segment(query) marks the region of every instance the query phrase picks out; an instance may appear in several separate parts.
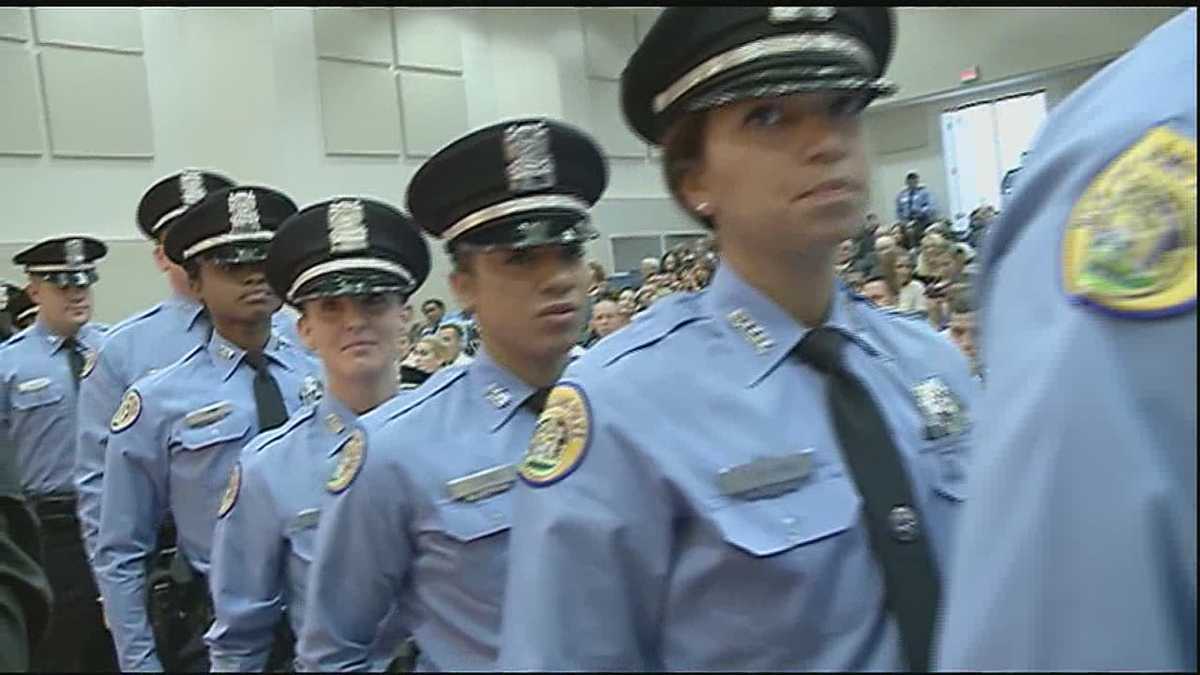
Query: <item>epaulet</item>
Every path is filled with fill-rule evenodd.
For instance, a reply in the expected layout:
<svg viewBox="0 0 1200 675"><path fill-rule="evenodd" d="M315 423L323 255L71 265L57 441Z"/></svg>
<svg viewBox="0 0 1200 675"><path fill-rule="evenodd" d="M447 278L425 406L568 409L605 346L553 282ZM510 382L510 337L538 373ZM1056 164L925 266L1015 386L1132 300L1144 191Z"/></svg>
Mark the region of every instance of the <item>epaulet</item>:
<svg viewBox="0 0 1200 675"><path fill-rule="evenodd" d="M163 304L159 303L128 317L107 328L107 332L111 334L121 330L126 327L141 321L158 313L162 310Z"/></svg>
<svg viewBox="0 0 1200 675"><path fill-rule="evenodd" d="M629 354L659 342L683 326L705 318L698 305L704 292L694 293L678 293L659 300L638 319L589 349L579 360L599 363L603 367L607 367Z"/></svg>
<svg viewBox="0 0 1200 675"><path fill-rule="evenodd" d="M202 343L194 346L190 349L177 360L135 381L131 386L141 384L140 389L150 386L152 383L160 380L165 376L178 370L183 367L197 355L206 350L206 345Z"/></svg>
<svg viewBox="0 0 1200 675"><path fill-rule="evenodd" d="M446 389L452 384L465 376L467 372L467 366L459 366L439 370L415 390L410 390L403 399L397 401L398 405L388 413L388 418L390 419L400 416L421 405Z"/></svg>
<svg viewBox="0 0 1200 675"><path fill-rule="evenodd" d="M260 452L268 446L284 437L306 421L312 418L316 410L317 405L306 405L299 410L282 425L258 434L247 447L247 451Z"/></svg>
<svg viewBox="0 0 1200 675"><path fill-rule="evenodd" d="M11 336L6 340L0 343L0 347L7 347L16 344L21 341L24 340L29 330L28 328L27 328Z"/></svg>
<svg viewBox="0 0 1200 675"><path fill-rule="evenodd" d="M99 323L91 323L92 327L94 328L102 334L106 335L112 328L109 324Z"/></svg>

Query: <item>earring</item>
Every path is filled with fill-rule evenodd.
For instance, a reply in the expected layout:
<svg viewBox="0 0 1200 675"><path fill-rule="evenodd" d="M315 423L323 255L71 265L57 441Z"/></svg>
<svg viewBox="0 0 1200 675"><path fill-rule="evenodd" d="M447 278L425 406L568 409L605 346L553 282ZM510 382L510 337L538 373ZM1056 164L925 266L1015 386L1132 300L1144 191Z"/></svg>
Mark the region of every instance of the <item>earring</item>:
<svg viewBox="0 0 1200 675"><path fill-rule="evenodd" d="M697 212L703 215L709 215L709 209L710 211L709 203L706 201L698 204L695 208L696 212Z"/></svg>

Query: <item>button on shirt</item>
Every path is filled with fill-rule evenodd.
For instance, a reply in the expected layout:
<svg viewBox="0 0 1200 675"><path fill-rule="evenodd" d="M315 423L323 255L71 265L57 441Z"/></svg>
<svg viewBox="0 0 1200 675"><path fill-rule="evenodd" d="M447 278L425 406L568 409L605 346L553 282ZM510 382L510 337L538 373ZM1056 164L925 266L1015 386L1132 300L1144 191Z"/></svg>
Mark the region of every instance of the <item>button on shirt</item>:
<svg viewBox="0 0 1200 675"><path fill-rule="evenodd" d="M65 339L50 330L40 320L0 346L0 452L15 452L24 494L36 496L75 491L72 476L75 461L76 413L79 398ZM106 337L99 327L89 323L81 327L75 337L77 350L85 355L83 368L86 373Z"/></svg>
<svg viewBox="0 0 1200 675"><path fill-rule="evenodd" d="M706 291L663 299L637 322L602 341L569 366L561 381L581 389L591 419L582 462L560 480L540 488L521 483L513 492L513 526L499 669L505 670L840 670L905 668L896 622L885 613L882 573L861 518L862 500L841 454L827 401L823 376L790 354L807 330L724 265ZM838 288L827 324L848 335L843 360L879 403L909 475L936 562L942 564L961 501L968 439L962 430L930 438L913 388L933 377L946 386L969 412L977 392L962 356L921 322L887 314ZM808 454L807 473L788 492L754 499L728 495L718 480L723 471L798 454ZM667 373L689 372L687 387Z"/></svg>
<svg viewBox="0 0 1200 675"><path fill-rule="evenodd" d="M104 461L110 423L126 390L140 378L169 365L209 338L211 326L201 304L183 296L175 296L114 326L109 332L92 371L80 384L77 432L77 453L74 470L81 527L89 558L94 558L95 542L99 527Z"/></svg>
<svg viewBox="0 0 1200 675"><path fill-rule="evenodd" d="M146 612L144 584L146 560L155 548L160 516L168 507L175 519L180 552L198 573L208 574L212 535L220 499L241 449L258 433L252 382L255 375L241 350L214 332L210 339L167 368L137 382L130 391L140 395L140 410L127 427L108 436L96 562L97 577L123 670L161 670ZM300 390L305 376L319 376L319 365L285 341L272 337L265 351L271 375L278 381L289 414L301 408Z"/></svg>
<svg viewBox="0 0 1200 675"><path fill-rule="evenodd" d="M319 529L303 631L296 650L305 667L324 671L366 669L377 625L394 602L399 605L402 618L421 650L419 667L423 670L491 670L495 663L508 542L510 489L473 501L455 500L446 483L486 470L517 463L533 433L537 416L522 404L534 390L501 367L482 349L470 365L440 370L418 390L362 417L367 433L366 461L359 476L330 506Z"/></svg>
<svg viewBox="0 0 1200 675"><path fill-rule="evenodd" d="M241 487L231 510L217 521L214 537L211 581L216 619L206 636L213 672L258 672L266 666L278 622L285 611L294 635L301 634L308 575L316 550L316 531L322 514L334 497L325 487L338 465L341 450L358 426L357 417L337 399L327 394L318 405L305 408L277 431L261 434L242 451ZM385 671L407 635L394 612L379 627L369 664L372 671Z"/></svg>

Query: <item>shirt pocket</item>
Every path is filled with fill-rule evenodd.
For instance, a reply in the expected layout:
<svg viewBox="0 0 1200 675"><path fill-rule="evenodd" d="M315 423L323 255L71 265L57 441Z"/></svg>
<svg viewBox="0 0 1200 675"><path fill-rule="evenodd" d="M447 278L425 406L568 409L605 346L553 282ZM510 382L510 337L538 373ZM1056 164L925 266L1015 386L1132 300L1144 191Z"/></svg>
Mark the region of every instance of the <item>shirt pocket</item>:
<svg viewBox="0 0 1200 675"><path fill-rule="evenodd" d="M288 524L286 534L289 540L292 554L306 565L311 563L315 557L316 535L321 515L321 509L307 509L297 513Z"/></svg>
<svg viewBox="0 0 1200 675"><path fill-rule="evenodd" d="M460 543L469 543L508 530L510 526L510 520L506 493L479 502L473 503L446 500L438 504L438 528L448 537Z"/></svg>
<svg viewBox="0 0 1200 675"><path fill-rule="evenodd" d="M249 439L252 426L248 415L237 410L221 420L201 427L182 429L178 434L178 443L173 446L172 463L172 475L182 481L198 481L210 490L217 490L217 495L227 486L230 472L237 457L237 450L230 454L221 451L228 446L236 446L240 449Z"/></svg>
<svg viewBox="0 0 1200 675"><path fill-rule="evenodd" d="M957 503L966 501L967 494L965 489L968 459L969 434L965 432L925 442L921 448L921 458L927 476L935 494L948 501Z"/></svg>
<svg viewBox="0 0 1200 675"><path fill-rule="evenodd" d="M708 513L726 543L756 558L774 556L790 550L812 545L847 531L856 525L860 516L860 499L846 478L834 477L806 484L797 490L774 498L745 501L730 500Z"/></svg>
<svg viewBox="0 0 1200 675"><path fill-rule="evenodd" d="M57 383L51 382L45 386L31 391L22 391L18 388L12 395L12 406L14 410L26 413L59 403L64 399L65 393Z"/></svg>

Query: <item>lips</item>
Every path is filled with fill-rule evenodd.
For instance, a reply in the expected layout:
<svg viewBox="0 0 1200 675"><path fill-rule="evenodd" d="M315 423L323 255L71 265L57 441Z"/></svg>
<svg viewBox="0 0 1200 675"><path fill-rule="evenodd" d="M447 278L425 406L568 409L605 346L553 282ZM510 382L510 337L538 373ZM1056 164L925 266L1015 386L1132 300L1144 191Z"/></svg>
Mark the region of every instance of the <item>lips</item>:
<svg viewBox="0 0 1200 675"><path fill-rule="evenodd" d="M269 288L264 287L249 291L241 296L242 301L247 302L255 302L266 301L272 298L273 294Z"/></svg>
<svg viewBox="0 0 1200 675"><path fill-rule="evenodd" d="M539 317L552 316L560 316L569 315L575 313L578 309L577 305L567 302L555 303L547 306L537 313Z"/></svg>
<svg viewBox="0 0 1200 675"><path fill-rule="evenodd" d="M349 344L343 347L341 351L349 351L358 348L364 348L373 347L379 344L373 341L358 341Z"/></svg>
<svg viewBox="0 0 1200 675"><path fill-rule="evenodd" d="M845 178L836 178L824 181L806 190L799 195L797 199L802 199L827 193L842 191L861 191L861 184L857 181Z"/></svg>

